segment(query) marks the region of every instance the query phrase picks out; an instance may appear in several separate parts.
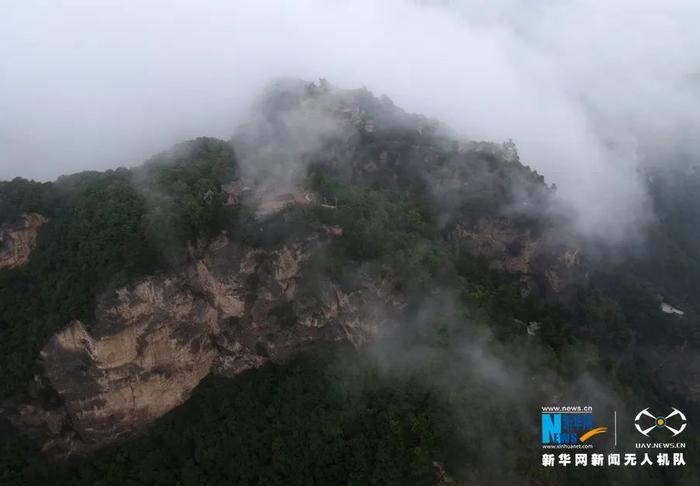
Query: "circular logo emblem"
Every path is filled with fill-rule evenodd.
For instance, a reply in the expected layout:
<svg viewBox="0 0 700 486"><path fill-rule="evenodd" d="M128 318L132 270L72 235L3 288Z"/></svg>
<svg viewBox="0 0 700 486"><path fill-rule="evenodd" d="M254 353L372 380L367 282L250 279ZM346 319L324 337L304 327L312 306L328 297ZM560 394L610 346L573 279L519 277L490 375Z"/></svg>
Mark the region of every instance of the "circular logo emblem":
<svg viewBox="0 0 700 486"><path fill-rule="evenodd" d="M675 408L666 416L656 416L649 411L648 407L636 414L635 421L635 427L640 433L648 437L650 432L656 428L665 428L672 432L674 437L683 432L687 425L687 421L686 417L682 412ZM673 419L670 425L668 419ZM648 420L650 418L653 422Z"/></svg>

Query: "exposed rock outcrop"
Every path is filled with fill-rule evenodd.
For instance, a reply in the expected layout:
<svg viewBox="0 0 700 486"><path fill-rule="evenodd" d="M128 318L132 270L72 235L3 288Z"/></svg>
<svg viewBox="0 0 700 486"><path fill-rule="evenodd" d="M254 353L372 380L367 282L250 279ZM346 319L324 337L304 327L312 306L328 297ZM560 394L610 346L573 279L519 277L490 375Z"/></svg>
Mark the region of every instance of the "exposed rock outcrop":
<svg viewBox="0 0 700 486"><path fill-rule="evenodd" d="M216 310L207 302L203 301L182 281L169 278L150 278L131 288L118 290L109 302L102 303L98 309L98 321L89 332L82 322L76 321L54 337L41 353L46 374L52 386L63 400L74 428L83 439L93 441L108 439L130 431L160 416L181 403L188 394L210 370L218 351L209 336L217 331Z"/></svg>
<svg viewBox="0 0 700 486"><path fill-rule="evenodd" d="M330 230L295 242L288 242L275 249L262 250L242 246L223 237L213 243L185 269L177 273L152 276L103 296L98 303L95 322L88 324L76 320L54 336L40 354L48 384L62 400L66 415L60 419L55 412L37 410L34 406L25 407L15 420L25 425L52 424L46 446L54 448L53 453L61 455L98 445L138 430L183 402L201 379L211 372L231 376L269 361L282 360L305 346L318 342L347 340L359 346L389 324L380 310L389 306L396 308L404 305L400 297L393 295L391 286L370 278L352 291L343 290L329 280L319 282L317 271L310 277L304 272L308 257L334 233Z"/></svg>
<svg viewBox="0 0 700 486"><path fill-rule="evenodd" d="M236 239L222 236L203 249L190 248L190 262L178 270L148 277L100 297L93 322L73 322L52 338L41 353L46 385L57 393L66 412L58 435L55 419L37 409L24 409L17 420L54 424L49 444L64 454L130 434L182 403L203 377L212 372L231 377L269 361L280 361L312 343L346 340L359 346L390 327L407 302L388 277L358 269L348 285L313 268L313 257L327 241L343 233L339 227L303 227L304 231L287 231L279 226L270 244L262 226ZM244 206L259 218L278 218L288 206L315 205L337 209L337 204L300 187L310 164L320 167L339 181L428 198L445 234L471 254L485 257L493 268L521 276L525 292L543 286L559 295L582 277L581 260L575 248L557 241L542 208L546 207L549 190L540 176L520 164L514 144L458 143L444 135L444 129L424 117L405 113L386 99L374 99L367 90L337 91L325 84L293 85L266 98L260 109L260 119L233 138L238 153L245 162L240 180L222 186L225 204ZM537 225L517 224L521 214L538 215ZM301 228L294 220L288 227Z"/></svg>
<svg viewBox="0 0 700 486"><path fill-rule="evenodd" d="M506 217L479 218L474 224L457 223L453 232L453 239L463 250L472 255L484 257L492 269L520 276L524 293L528 293L535 288L542 287L544 292L563 297L569 292L587 283L589 277L587 268L579 250L573 243L563 241L561 235L553 231L545 230L535 234L529 227L517 227Z"/></svg>
<svg viewBox="0 0 700 486"><path fill-rule="evenodd" d="M21 215L16 221L0 226L0 270L22 266L28 262L31 254L36 246L38 236L41 226L47 222L47 218L35 213L29 213Z"/></svg>

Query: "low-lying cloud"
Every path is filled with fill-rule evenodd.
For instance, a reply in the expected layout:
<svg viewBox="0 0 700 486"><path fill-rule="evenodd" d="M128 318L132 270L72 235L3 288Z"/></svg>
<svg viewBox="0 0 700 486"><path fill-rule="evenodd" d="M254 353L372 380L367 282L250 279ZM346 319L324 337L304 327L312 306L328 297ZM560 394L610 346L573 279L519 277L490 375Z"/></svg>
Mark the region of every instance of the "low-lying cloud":
<svg viewBox="0 0 700 486"><path fill-rule="evenodd" d="M693 0L524 1L520 0L407 1L332 0L207 2L161 1L84 2L35 0L5 5L0 23L0 178L24 177L50 179L67 172L135 164L172 143L203 134L228 138L238 124L246 120L250 103L270 80L277 77L324 78L341 87L365 86L379 94L384 92L405 109L436 117L469 138L500 141L511 138L518 144L522 161L541 172L578 211L578 229L619 240L649 214L639 165L664 162L698 152L700 126L700 6Z"/></svg>

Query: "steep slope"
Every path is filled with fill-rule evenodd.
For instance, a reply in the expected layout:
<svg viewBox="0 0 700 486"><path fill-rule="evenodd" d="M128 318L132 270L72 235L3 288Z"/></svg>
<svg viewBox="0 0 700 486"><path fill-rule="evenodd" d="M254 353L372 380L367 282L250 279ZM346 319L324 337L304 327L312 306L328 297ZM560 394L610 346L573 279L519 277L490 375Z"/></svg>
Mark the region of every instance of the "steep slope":
<svg viewBox="0 0 700 486"><path fill-rule="evenodd" d="M83 323L76 321L54 336L41 353L41 363L49 384L65 404L68 420L78 439L87 443L99 443L136 430L182 403L199 381L211 372L232 376L270 361L280 361L311 342L346 340L360 345L378 332L378 323L364 311L386 298L379 289L361 288L348 295L329 281L319 295L304 295L306 259L323 244L319 234L300 241L288 241L276 249L263 250L241 247L222 236L182 271L146 278L102 296L96 310L96 319L87 331Z"/></svg>
<svg viewBox="0 0 700 486"><path fill-rule="evenodd" d="M556 241L545 229L553 224L543 217L538 235L522 219L535 220L514 206L543 206L549 193L541 178L520 164L513 146L451 142L434 122L400 111L387 98L377 99L364 90L341 92L323 83L319 87L294 82L277 87L264 96L258 119L240 130L233 140L241 160L240 173L216 168L211 183L202 177L201 167L210 167L209 141L178 147L134 171L119 173L141 205L140 235L127 235L147 243L126 258L132 261L160 251L163 272L119 281L107 275L102 280L108 288L96 294L91 311L68 313L65 322L40 353L42 393L57 394L62 406L50 412L37 403L18 407L13 420L18 426L62 421L61 434L50 433L50 447L60 454L132 433L184 401L201 379L212 371L229 377L271 360L280 361L312 342L346 340L360 346L402 312L413 281L421 285L448 262L440 262L447 249L487 258L491 268L514 273L522 280L522 294L558 295L571 279L569 269L578 264L575 251ZM378 261L356 275L330 273L317 262L330 258L342 263L348 259L407 258L400 274ZM397 227L392 237L381 233L392 226L360 229L362 241L357 240L354 211L383 210L395 213ZM411 215L424 199L432 214ZM391 198L361 188L381 187ZM78 216L54 214L59 222ZM487 208L475 218L475 207ZM337 246L348 256L338 255Z"/></svg>
<svg viewBox="0 0 700 486"><path fill-rule="evenodd" d="M311 170L313 186L321 202L332 203L334 195L324 182L331 181L406 193L424 199L448 238L471 254L483 256L497 269L522 276L524 291L539 289L541 294L566 293L567 288L585 284L586 272L578 242L568 234L564 216L567 209L553 205L554 190L546 185L543 177L520 163L515 145L511 141L501 144L457 140L437 122L418 115L408 114L393 104L387 97L377 98L364 89L347 91L337 90L321 79L319 86L297 82L281 83L270 90L260 103L257 120L243 128L232 140L242 158L248 162L241 171L256 192L289 192L301 188L306 173Z"/></svg>
<svg viewBox="0 0 700 486"><path fill-rule="evenodd" d="M48 186L13 180L0 200L0 215L40 214L44 223L25 265L1 271L2 364L12 371L1 383L9 398L2 414L55 458L87 452L169 422L205 377L240 380L271 363L281 365L300 352L344 341L361 350L379 344L383 360L432 384L435 395L448 394L460 410L449 418L468 429L477 412L507 431L498 407L516 417L519 407L533 408L565 396L635 405L634 400L698 399L683 363L671 388L635 379L635 366L656 366L655 354L686 341L682 350L692 356L699 344L691 339L697 317L664 316L656 301L647 317L680 324L663 341L653 342L637 328L635 299L645 299L654 281L643 280L643 290L625 288L626 279L586 256L592 248L568 232L566 212L543 177L521 163L513 142L498 144L459 140L436 122L400 110L386 97L376 98L365 90L341 91L324 83L283 82L266 92L252 121L239 129L230 142L203 138L180 145L137 168L66 177ZM502 443L477 448L479 433L465 430L462 446L482 467L489 456L527 447L532 423L509 424L518 431ZM429 482L450 478L441 464L449 459L430 447L419 476ZM541 484L555 484L563 478L531 470L523 456L509 456L511 468ZM473 482L483 481L485 470L460 471L453 461L448 469ZM506 469L498 479L509 482L513 471ZM487 406L495 396L498 408Z"/></svg>

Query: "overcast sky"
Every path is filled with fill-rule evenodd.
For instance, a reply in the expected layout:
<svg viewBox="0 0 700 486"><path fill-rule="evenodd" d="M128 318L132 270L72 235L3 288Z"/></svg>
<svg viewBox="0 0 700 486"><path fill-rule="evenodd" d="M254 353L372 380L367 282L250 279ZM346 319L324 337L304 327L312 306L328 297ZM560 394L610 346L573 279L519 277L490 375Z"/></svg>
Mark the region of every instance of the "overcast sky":
<svg viewBox="0 0 700 486"><path fill-rule="evenodd" d="M342 87L366 86L377 94L385 93L405 109L436 117L471 138L501 141L512 137L521 149L521 159L558 184L561 194L582 211L581 225L600 228L620 227L645 213L644 194L635 171L641 156L661 147L663 155L697 149L700 130L700 3L695 0L503 0L421 1L400 0L196 1L167 0L73 1L0 0L0 178L24 177L50 180L63 173L135 164L175 142L204 134L228 138L261 88L275 77L325 78Z"/></svg>

